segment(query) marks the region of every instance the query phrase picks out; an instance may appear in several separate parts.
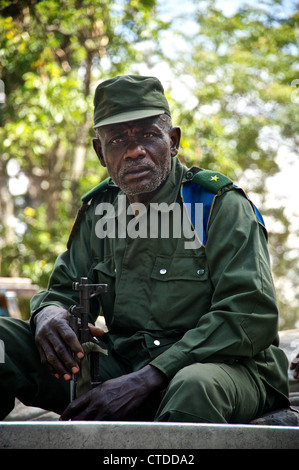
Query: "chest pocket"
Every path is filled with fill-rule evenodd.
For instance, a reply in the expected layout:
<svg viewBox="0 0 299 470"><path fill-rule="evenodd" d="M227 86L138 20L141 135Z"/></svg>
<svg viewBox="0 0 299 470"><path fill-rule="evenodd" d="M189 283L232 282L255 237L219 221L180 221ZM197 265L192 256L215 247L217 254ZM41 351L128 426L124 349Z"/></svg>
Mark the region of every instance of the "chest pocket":
<svg viewBox="0 0 299 470"><path fill-rule="evenodd" d="M173 257L158 256L155 261L151 276L151 290L152 288L151 300L152 314L155 321L160 328L178 331L184 331L190 328L195 327L200 317L208 311L210 305L212 290L205 256L203 255L197 257L191 256L181 256L177 255Z"/></svg>
<svg viewBox="0 0 299 470"><path fill-rule="evenodd" d="M152 278L162 282L182 280L191 281L205 281L208 277L208 271L204 257L197 259L193 257L178 256L173 257L169 257L161 256L157 257L154 266L152 273Z"/></svg>

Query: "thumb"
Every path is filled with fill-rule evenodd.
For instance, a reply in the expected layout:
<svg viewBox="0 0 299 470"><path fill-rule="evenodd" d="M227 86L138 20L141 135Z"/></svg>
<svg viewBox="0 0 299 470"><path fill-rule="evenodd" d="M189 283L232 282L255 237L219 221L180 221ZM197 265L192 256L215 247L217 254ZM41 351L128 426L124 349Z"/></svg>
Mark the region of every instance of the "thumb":
<svg viewBox="0 0 299 470"><path fill-rule="evenodd" d="M99 337L103 335L104 334L104 330L103 329L90 324L89 323L89 328L91 335L95 337Z"/></svg>

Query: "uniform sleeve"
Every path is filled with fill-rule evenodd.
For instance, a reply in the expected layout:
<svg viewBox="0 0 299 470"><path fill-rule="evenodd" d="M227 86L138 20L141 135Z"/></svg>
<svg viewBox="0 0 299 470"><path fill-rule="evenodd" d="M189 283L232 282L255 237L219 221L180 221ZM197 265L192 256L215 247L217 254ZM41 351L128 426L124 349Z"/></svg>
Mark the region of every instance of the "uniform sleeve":
<svg viewBox="0 0 299 470"><path fill-rule="evenodd" d="M80 277L87 277L92 278L93 274L93 259L91 250L92 226L92 222L87 211L81 222L77 232L74 236L71 244L68 250L58 256L52 273L49 282L48 289L38 292L31 300L31 317L45 306L52 305L56 305L61 307L67 309L72 305L79 303L79 293L72 289L73 282L80 281Z"/></svg>
<svg viewBox="0 0 299 470"><path fill-rule="evenodd" d="M244 358L252 358L261 351L269 347L277 335L278 321L278 314L275 291L272 279L266 238L264 229L258 222L251 204L243 194L236 190L230 190L217 197L214 206L208 231L207 243L205 247L209 273L213 286L213 292L210 310L200 318L196 327L186 332L180 340L150 363L159 369L170 378L183 367L196 362L231 362Z"/></svg>

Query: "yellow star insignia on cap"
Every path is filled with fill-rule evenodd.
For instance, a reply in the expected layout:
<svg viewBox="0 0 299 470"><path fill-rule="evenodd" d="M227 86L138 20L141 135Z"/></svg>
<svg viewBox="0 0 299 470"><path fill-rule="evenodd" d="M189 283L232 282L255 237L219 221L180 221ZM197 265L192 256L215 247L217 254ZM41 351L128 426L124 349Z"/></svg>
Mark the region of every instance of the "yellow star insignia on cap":
<svg viewBox="0 0 299 470"><path fill-rule="evenodd" d="M210 181L216 181L216 183L219 179L220 178L216 175L212 176L211 175Z"/></svg>

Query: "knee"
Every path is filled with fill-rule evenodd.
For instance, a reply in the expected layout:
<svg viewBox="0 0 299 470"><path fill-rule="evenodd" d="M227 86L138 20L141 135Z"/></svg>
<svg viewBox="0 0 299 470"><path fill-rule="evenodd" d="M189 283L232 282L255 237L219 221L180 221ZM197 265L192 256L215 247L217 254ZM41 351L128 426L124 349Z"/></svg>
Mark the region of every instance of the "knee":
<svg viewBox="0 0 299 470"><path fill-rule="evenodd" d="M219 394L219 388L217 384L217 378L216 365L212 364L204 364L196 363L181 369L172 379L160 405L156 417L157 421L201 422L226 422L218 411L218 399L215 387Z"/></svg>
<svg viewBox="0 0 299 470"><path fill-rule="evenodd" d="M214 382L213 374L211 368L211 364L203 364L197 363L186 367L180 370L174 377L171 382L172 386L181 388L185 388L190 391L190 393L194 394L195 390L205 390L211 386Z"/></svg>

